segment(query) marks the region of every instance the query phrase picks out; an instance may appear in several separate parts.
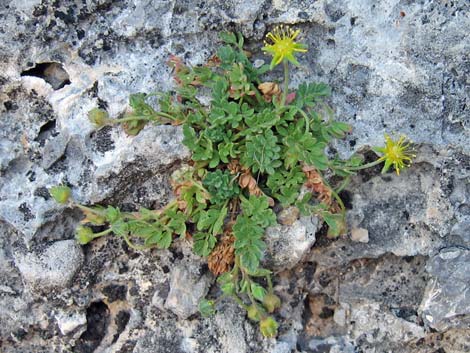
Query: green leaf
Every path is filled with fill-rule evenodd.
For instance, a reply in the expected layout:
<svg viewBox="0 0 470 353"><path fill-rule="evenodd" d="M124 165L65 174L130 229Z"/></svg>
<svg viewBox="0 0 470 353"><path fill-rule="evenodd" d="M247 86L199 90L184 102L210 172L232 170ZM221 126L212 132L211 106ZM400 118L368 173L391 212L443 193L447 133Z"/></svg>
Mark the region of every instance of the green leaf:
<svg viewBox="0 0 470 353"><path fill-rule="evenodd" d="M167 231L155 231L150 237L146 239L145 244L146 245L157 245L158 248L163 249L169 248L172 242L173 237L171 231L165 230Z"/></svg>
<svg viewBox="0 0 470 353"><path fill-rule="evenodd" d="M267 292L266 291L263 287L258 284L254 282L252 282L251 285L251 292L254 298L262 302Z"/></svg>
<svg viewBox="0 0 470 353"><path fill-rule="evenodd" d="M255 277L264 277L269 275L273 272L267 269L262 268L258 268L255 272L249 272L249 275Z"/></svg>
<svg viewBox="0 0 470 353"><path fill-rule="evenodd" d="M228 44L232 44L236 45L237 43L237 39L235 34L231 32L222 32L218 34L220 35L219 36L222 41Z"/></svg>
<svg viewBox="0 0 470 353"><path fill-rule="evenodd" d="M340 214L333 214L329 212L323 212L322 216L323 216L324 221L328 224L328 229L327 236L331 238L335 238L344 233L346 226L345 222L344 215Z"/></svg>
<svg viewBox="0 0 470 353"><path fill-rule="evenodd" d="M182 143L191 150L193 151L197 149L198 144L198 140L197 135L194 129L190 126L185 124L183 127L183 135L184 137Z"/></svg>
<svg viewBox="0 0 470 353"><path fill-rule="evenodd" d="M299 161L304 162L309 165L312 165L321 170L328 168L328 160L324 151L326 147L326 143L320 142L315 138L314 138L311 132L306 132L304 126L305 126L304 121L300 120L297 124L292 124L285 130L281 132L284 137L283 137L282 141L285 147L284 150L284 163L286 168L289 169L298 164Z"/></svg>
<svg viewBox="0 0 470 353"><path fill-rule="evenodd" d="M249 200L242 200L242 206L243 214L238 216L235 225L232 227L235 238L234 246L236 255L240 255L241 266L245 268L250 272L256 272L266 246L262 239L265 227L276 222L275 216L271 210L265 207L269 207L266 196L258 198L252 195ZM254 208L258 206L260 208Z"/></svg>
<svg viewBox="0 0 470 353"><path fill-rule="evenodd" d="M316 103L322 100L322 99L331 95L331 90L327 84L321 83L302 83L298 88L296 94L296 98L294 104L298 106L299 108L303 108L304 106L311 107L315 106Z"/></svg>
<svg viewBox="0 0 470 353"><path fill-rule="evenodd" d="M278 140L271 130L267 130L262 134L252 136L248 136L244 153L241 156L240 163L246 167L250 167L253 173L255 173L259 171L263 173L273 174L278 167L282 165L279 153L281 149L277 144Z"/></svg>
<svg viewBox="0 0 470 353"><path fill-rule="evenodd" d="M212 204L220 204L236 196L240 193L240 189L236 181L236 178L227 171L216 170L215 172L209 172L204 179L203 184L207 189L212 196L211 201Z"/></svg>
<svg viewBox="0 0 470 353"><path fill-rule="evenodd" d="M270 109L265 109L260 112L256 114L250 113L252 114L244 114L244 119L246 123L249 128L243 131L243 135L247 136L253 134L260 133L264 131L269 129L277 124L281 119L279 114L277 114Z"/></svg>
<svg viewBox="0 0 470 353"><path fill-rule="evenodd" d="M88 118L91 123L97 128L103 127L104 126L110 122L108 113L104 110L99 108L94 108L88 112Z"/></svg>
<svg viewBox="0 0 470 353"><path fill-rule="evenodd" d="M105 215L108 222L111 223L115 222L120 219L121 216L120 211L118 208L115 208L111 206L108 206L106 210L106 214Z"/></svg>
<svg viewBox="0 0 470 353"><path fill-rule="evenodd" d="M234 277L230 272L226 272L222 274L217 278L217 282L224 293L225 294L229 295L233 294L236 290L236 286L235 284Z"/></svg>
<svg viewBox="0 0 470 353"><path fill-rule="evenodd" d="M110 225L110 229L111 227L113 233L119 236L124 236L128 234L129 232L129 228L128 223L122 220L116 220Z"/></svg>
<svg viewBox="0 0 470 353"><path fill-rule="evenodd" d="M193 249L194 253L202 257L207 257L212 251L217 241L215 237L211 234L207 233L196 233L193 237Z"/></svg>
<svg viewBox="0 0 470 353"><path fill-rule="evenodd" d="M215 301L213 300L202 299L199 303L198 306L199 311L203 317L208 317L214 315L216 311L215 308Z"/></svg>
<svg viewBox="0 0 470 353"><path fill-rule="evenodd" d="M245 268L249 271L256 271L256 270L259 265L260 259L262 255L258 249L251 247L249 247L243 251L240 256L241 264L241 266Z"/></svg>
<svg viewBox="0 0 470 353"><path fill-rule="evenodd" d="M276 217L274 213L270 208L268 199L265 195L261 196L250 195L249 199L243 198L241 204L244 216L250 217L250 220L256 224L264 228L276 224Z"/></svg>
<svg viewBox="0 0 470 353"><path fill-rule="evenodd" d="M295 166L295 167L289 170L280 170L273 174L268 176L267 183L266 183L270 190L273 196L284 206L290 205L294 203L299 195L301 187L306 180L305 174L299 166Z"/></svg>

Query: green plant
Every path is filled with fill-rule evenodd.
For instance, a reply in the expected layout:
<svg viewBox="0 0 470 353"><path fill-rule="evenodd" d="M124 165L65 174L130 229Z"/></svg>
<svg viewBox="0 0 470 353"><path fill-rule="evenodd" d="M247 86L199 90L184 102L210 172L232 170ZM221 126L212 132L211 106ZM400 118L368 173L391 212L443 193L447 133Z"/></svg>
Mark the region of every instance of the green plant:
<svg viewBox="0 0 470 353"><path fill-rule="evenodd" d="M76 205L86 214L82 224L105 227L104 231L95 233L91 227L81 225L77 230L77 239L82 245L109 233L121 237L132 248L169 248L175 236L184 237L192 236L194 253L208 258L209 267L218 277L217 281L224 296L232 298L247 310L248 316L252 321L259 321L262 334L267 337L275 337L278 325L271 315L280 305L280 299L274 293L270 270L262 267L260 262L267 247L263 239L266 228L277 223L273 207L277 202L284 207L296 206L305 214L315 214L322 218L329 227L328 236L336 237L346 232L345 208L338 194L347 184L349 179L356 171L386 161L384 172L394 163L397 173L405 166L402 162L410 157L403 139L396 142L387 137L387 147L376 150L384 156L364 166L360 155L344 160L326 153L327 146L335 139L342 138L352 129L349 125L334 120L332 111L323 100L330 95L330 87L321 83L304 83L289 93L288 62L298 64L293 54L306 51L306 46L294 41L299 32L283 27L268 35L264 50L274 56L271 65L253 66L243 48L244 38L231 33L220 34L224 44L210 62L200 67L187 67L178 58L172 57L169 62L174 71L177 87L174 93L158 95L160 110L156 110L147 102L148 94L131 94L130 102L133 112L119 119L110 119L105 111L95 109L90 112L90 121L98 127L110 124L122 123L129 134L135 135L148 123L183 125L183 144L192 151L191 163L178 170L172 177L175 199L161 210L141 209L137 212L123 212L114 207ZM266 71L280 63L284 65L284 82L282 91L276 82L263 82L261 77ZM215 311L215 300L202 300L199 307L202 315L210 315ZM55 188L50 191L59 202L66 202L63 189ZM209 106L204 105L197 97L209 94L212 101ZM196 231L188 235L188 224ZM394 149L393 143L400 147Z"/></svg>

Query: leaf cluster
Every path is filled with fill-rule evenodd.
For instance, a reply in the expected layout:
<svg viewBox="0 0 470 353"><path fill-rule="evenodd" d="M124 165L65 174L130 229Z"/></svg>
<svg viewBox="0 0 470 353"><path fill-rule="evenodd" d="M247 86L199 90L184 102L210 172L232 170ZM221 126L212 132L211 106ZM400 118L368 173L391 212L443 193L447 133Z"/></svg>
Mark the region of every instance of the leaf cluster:
<svg viewBox="0 0 470 353"><path fill-rule="evenodd" d="M232 271L224 273L218 280L223 293L233 297L243 305L248 298L252 304L246 307L250 318L269 326L269 332L276 327L266 315L278 307L279 299L273 294L269 270L260 267L266 246L263 239L266 228L277 223L272 203L278 203L285 207L295 205L304 213L320 215L329 227L329 236L336 237L344 232L344 208L337 194L362 160L354 156L346 161L328 153L328 146L335 139L343 138L352 129L349 125L334 120L332 111L324 101L332 92L326 84L308 83L302 84L286 98L288 91L267 98L258 88L269 65L255 67L251 62L242 36L224 32L220 37L224 43L206 65L190 67L174 56L169 60L177 86L173 92L149 95L140 93L131 95L129 103L133 111L115 122L124 123L129 134L137 134L148 122L182 124L183 143L191 152L191 167L177 172L172 183L176 197L167 207L157 211L142 209L135 213L125 213L112 206L83 208L88 223L107 226L107 230L90 236L90 231L84 231L82 238L90 240L109 232L121 237L134 248L149 247L168 248L175 237L192 237L194 253L201 256L210 256L223 233L233 234L235 259ZM315 190L328 190L335 200L329 204L315 198ZM200 303L201 313L210 314L214 312L215 301L206 300ZM309 181L304 168L315 168L318 178ZM331 187L326 180L326 174L340 178ZM147 100L153 96L158 96L158 111ZM312 191L302 196L302 187L309 183ZM110 122L99 114L100 121Z"/></svg>

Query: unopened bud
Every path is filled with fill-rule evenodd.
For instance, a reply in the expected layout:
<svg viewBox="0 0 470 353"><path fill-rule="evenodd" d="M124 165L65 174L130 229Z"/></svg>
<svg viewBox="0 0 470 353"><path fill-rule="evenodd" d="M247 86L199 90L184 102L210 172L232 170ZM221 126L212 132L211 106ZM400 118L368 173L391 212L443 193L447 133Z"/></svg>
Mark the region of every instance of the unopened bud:
<svg viewBox="0 0 470 353"><path fill-rule="evenodd" d="M65 186L55 186L49 189L50 196L51 195L54 199L57 203L61 204L65 204L68 200L69 199L71 194L71 190L69 187Z"/></svg>
<svg viewBox="0 0 470 353"><path fill-rule="evenodd" d="M260 309L255 305L253 304L249 306L247 310L247 314L249 319L255 321L259 321L261 318L261 314Z"/></svg>
<svg viewBox="0 0 470 353"><path fill-rule="evenodd" d="M80 245L85 245L92 241L94 238L94 234L91 228L82 226L78 226L76 230L76 234L75 237L77 241Z"/></svg>
<svg viewBox="0 0 470 353"><path fill-rule="evenodd" d="M268 317L260 321L260 330L263 336L269 338L275 337L277 334L278 324L273 317Z"/></svg>
<svg viewBox="0 0 470 353"><path fill-rule="evenodd" d="M272 293L269 293L265 295L263 302L263 304L267 311L270 313L274 312L274 310L275 310L281 306L281 302L280 298L276 295Z"/></svg>
<svg viewBox="0 0 470 353"><path fill-rule="evenodd" d="M88 114L88 118L91 123L96 127L99 128L104 126L108 124L109 120L109 116L107 112L104 110L99 108L95 108L91 110L90 110Z"/></svg>

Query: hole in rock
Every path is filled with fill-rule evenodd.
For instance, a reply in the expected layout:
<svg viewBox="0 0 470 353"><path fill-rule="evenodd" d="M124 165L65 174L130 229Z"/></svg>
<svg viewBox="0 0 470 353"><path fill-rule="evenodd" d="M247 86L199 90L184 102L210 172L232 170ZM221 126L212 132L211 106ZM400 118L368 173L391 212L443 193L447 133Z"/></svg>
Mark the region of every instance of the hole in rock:
<svg viewBox="0 0 470 353"><path fill-rule="evenodd" d="M56 130L56 120L53 120L49 121L40 127L40 131L35 139L35 141L39 142L41 146L44 145L45 142L48 138L56 136L58 134Z"/></svg>
<svg viewBox="0 0 470 353"><path fill-rule="evenodd" d="M343 202L346 209L350 210L353 208L352 199L352 193L347 190L342 190L339 194L339 195Z"/></svg>
<svg viewBox="0 0 470 353"><path fill-rule="evenodd" d="M110 314L108 306L103 301L93 303L88 307L86 315L87 321L87 330L80 336L75 347L75 353L92 353L98 347L105 336L110 319Z"/></svg>
<svg viewBox="0 0 470 353"><path fill-rule="evenodd" d="M21 76L32 76L41 78L51 85L54 90L58 90L71 83L69 76L62 64L54 62L37 63L33 68L26 70L21 73Z"/></svg>

